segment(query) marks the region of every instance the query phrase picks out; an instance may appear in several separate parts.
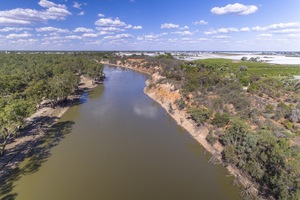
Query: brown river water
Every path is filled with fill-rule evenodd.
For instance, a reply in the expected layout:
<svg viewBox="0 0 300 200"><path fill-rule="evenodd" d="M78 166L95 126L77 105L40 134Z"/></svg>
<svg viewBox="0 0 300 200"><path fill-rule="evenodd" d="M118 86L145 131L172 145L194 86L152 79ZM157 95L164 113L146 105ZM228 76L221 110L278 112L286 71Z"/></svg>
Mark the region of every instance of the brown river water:
<svg viewBox="0 0 300 200"><path fill-rule="evenodd" d="M33 155L20 164L18 174L13 177L8 190L8 199L35 200L168 200L236 200L241 199L239 189L233 185L233 178L228 176L226 169L221 166L208 163L210 157L196 140L195 140L172 119L161 106L144 94L145 81L149 76L131 70L105 66L105 72L108 77L104 84L97 87L88 94L83 95L79 104L71 108L66 112L53 130L34 151Z"/></svg>

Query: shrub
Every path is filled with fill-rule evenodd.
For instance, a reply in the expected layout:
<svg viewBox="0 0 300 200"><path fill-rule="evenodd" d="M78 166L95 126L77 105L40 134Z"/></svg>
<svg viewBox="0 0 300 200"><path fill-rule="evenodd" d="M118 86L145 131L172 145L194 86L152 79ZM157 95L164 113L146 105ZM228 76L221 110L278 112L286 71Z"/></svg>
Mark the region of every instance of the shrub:
<svg viewBox="0 0 300 200"><path fill-rule="evenodd" d="M230 119L229 115L226 113L222 114L218 112L217 112L214 117L212 121L212 124L217 126L218 128L223 127L227 125L229 123Z"/></svg>
<svg viewBox="0 0 300 200"><path fill-rule="evenodd" d="M204 108L190 108L188 111L188 112L191 116L192 121L193 120L198 124L202 124L208 120L210 116L211 112L208 109Z"/></svg>
<svg viewBox="0 0 300 200"><path fill-rule="evenodd" d="M177 106L179 110L183 110L185 107L186 106L184 101L183 98L181 98L177 100L176 99L175 103Z"/></svg>
<svg viewBox="0 0 300 200"><path fill-rule="evenodd" d="M243 86L248 86L250 82L249 77L245 76L241 78L240 81L241 82Z"/></svg>
<svg viewBox="0 0 300 200"><path fill-rule="evenodd" d="M215 138L211 132L207 135L206 140L209 144L214 145L218 139L216 137Z"/></svg>
<svg viewBox="0 0 300 200"><path fill-rule="evenodd" d="M270 104L267 104L265 108L265 112L268 113L273 113L274 111L274 106Z"/></svg>

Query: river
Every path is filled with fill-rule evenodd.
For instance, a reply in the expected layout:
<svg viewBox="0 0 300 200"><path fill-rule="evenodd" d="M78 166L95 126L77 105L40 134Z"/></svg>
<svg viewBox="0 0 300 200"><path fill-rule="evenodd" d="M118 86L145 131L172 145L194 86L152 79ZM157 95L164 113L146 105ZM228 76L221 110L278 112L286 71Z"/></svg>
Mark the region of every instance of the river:
<svg viewBox="0 0 300 200"><path fill-rule="evenodd" d="M228 176L226 169L219 165L214 165L207 163L210 157L196 140L195 140L170 117L161 106L144 94L145 81L148 76L144 74L127 69L105 66L105 72L108 77L104 84L97 87L88 94L82 96L81 103L71 108L65 113L56 126L34 151L33 155L20 164L18 177L13 179L9 196L11 199L34 200L77 200L90 199L113 200L191 200L195 199L234 200L241 199L238 188L232 184L234 179Z"/></svg>

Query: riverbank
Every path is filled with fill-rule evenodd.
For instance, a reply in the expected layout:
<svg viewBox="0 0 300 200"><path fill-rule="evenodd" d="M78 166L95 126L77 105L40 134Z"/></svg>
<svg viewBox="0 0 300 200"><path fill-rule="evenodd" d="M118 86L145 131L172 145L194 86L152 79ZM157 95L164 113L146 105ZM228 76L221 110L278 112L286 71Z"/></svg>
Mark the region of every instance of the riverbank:
<svg viewBox="0 0 300 200"><path fill-rule="evenodd" d="M78 90L72 95L68 97L67 104L53 108L49 107L44 107L39 109L33 114L25 120L26 126L16 138L11 142L7 146L4 156L0 158L0 185L5 179L6 175L10 174L11 171L18 167L18 164L23 160L24 160L31 150L46 133L49 128L54 125L57 121L68 109L74 105L79 102L80 96L84 93L97 86L97 85L93 83L93 80L83 76L80 77L80 82L78 86Z"/></svg>
<svg viewBox="0 0 300 200"><path fill-rule="evenodd" d="M258 196L258 186L254 183L243 173L235 166L227 165L223 163L221 154L223 150L222 145L218 141L213 145L207 142L206 138L209 133L210 128L211 128L208 124L198 127L196 123L191 119L189 114L187 113L185 109L179 110L176 104L176 100L180 100L181 96L178 90L174 90L174 86L168 83L160 84L158 82L162 77L157 73L152 75L151 79L146 82L146 86L144 92L151 98L160 104L166 111L176 122L179 125L183 128L198 142L202 145L207 152L209 152L212 156L209 162L213 164L222 164L228 171L230 175L235 177L235 184L241 184L245 188L245 192Z"/></svg>
<svg viewBox="0 0 300 200"><path fill-rule="evenodd" d="M155 67L155 70L147 68L139 67L134 67L129 64L131 63L123 63L118 61L116 64L110 64L107 62L100 62L103 64L126 68L145 73L151 75L150 79L146 81L146 86L143 92L147 95L152 99L161 105L166 111L176 122L179 125L183 128L199 143L204 147L206 151L212 155L210 162L217 164L222 164L228 171L231 176L235 177L235 180L233 184L241 185L244 188L242 193L249 196L251 194L257 197L259 192L257 184L255 183L243 173L237 167L223 163L221 154L223 150L222 146L218 141L213 145L207 142L206 138L209 132L210 128L209 124L205 124L199 128L195 122L190 119L190 115L184 110L178 109L175 102L181 98L181 94L178 90L174 90L174 86L169 83L159 83L161 79L164 79L164 77L160 76L158 72L160 67ZM260 199L264 199L261 196Z"/></svg>

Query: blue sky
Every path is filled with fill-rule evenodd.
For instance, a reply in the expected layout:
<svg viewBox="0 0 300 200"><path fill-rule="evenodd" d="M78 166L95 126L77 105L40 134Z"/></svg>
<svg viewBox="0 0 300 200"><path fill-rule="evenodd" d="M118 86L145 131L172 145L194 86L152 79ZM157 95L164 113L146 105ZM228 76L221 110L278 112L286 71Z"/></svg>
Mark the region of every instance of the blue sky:
<svg viewBox="0 0 300 200"><path fill-rule="evenodd" d="M0 50L203 50L242 51L300 51L300 0L238 0L234 1L224 0L89 0L0 0Z"/></svg>

